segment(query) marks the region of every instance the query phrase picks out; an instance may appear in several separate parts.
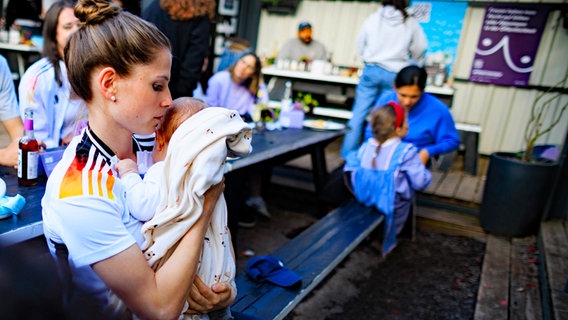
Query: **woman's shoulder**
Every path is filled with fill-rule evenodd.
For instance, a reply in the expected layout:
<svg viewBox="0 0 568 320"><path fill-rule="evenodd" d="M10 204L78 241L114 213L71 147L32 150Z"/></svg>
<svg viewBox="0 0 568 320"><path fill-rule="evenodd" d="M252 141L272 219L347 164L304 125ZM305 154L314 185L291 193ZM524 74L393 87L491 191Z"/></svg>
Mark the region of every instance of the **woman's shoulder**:
<svg viewBox="0 0 568 320"><path fill-rule="evenodd" d="M34 79L42 77L54 78L54 68L52 64L46 57L40 59L31 65L24 73L21 80L21 83L29 80L30 79Z"/></svg>
<svg viewBox="0 0 568 320"><path fill-rule="evenodd" d="M216 73L212 75L211 79L222 79L230 77L230 73L228 69L224 69L224 70L217 71Z"/></svg>

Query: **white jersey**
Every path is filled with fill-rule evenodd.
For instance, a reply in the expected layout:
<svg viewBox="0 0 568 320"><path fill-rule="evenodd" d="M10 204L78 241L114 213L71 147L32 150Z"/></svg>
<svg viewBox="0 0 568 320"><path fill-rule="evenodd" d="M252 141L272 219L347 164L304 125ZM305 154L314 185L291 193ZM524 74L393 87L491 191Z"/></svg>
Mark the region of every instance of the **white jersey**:
<svg viewBox="0 0 568 320"><path fill-rule="evenodd" d="M87 128L81 136L76 136L65 151L61 160L56 166L48 180L42 203L42 214L44 226L44 232L51 253L55 256L55 247L52 242L64 244L69 252L69 258L75 293L93 295L101 306L106 306L109 289L92 269L91 265L121 252L136 243L140 246L143 241L141 230L142 223L130 215L126 202L125 189L117 174L112 168L117 158L110 149Z"/></svg>
<svg viewBox="0 0 568 320"><path fill-rule="evenodd" d="M46 58L42 58L29 67L22 77L19 86L19 91L20 114L23 118L26 110L29 109L33 111L34 121L34 132L36 139L40 140L45 143L47 148L59 147L60 140L75 132L75 126L78 121L86 117L86 108L82 99L78 98L71 98L71 87L67 77L67 73L65 65L63 61L59 61L60 73L62 84L60 87L55 80L55 70L52 63Z"/></svg>

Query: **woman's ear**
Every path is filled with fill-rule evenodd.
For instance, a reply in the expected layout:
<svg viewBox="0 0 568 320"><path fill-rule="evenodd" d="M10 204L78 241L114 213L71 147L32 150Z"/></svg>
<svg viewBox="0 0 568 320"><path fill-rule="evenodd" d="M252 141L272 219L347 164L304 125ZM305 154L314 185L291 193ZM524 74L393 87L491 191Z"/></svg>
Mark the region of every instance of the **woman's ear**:
<svg viewBox="0 0 568 320"><path fill-rule="evenodd" d="M116 92L115 83L117 79L117 75L115 69L110 67L105 67L99 71L98 76L98 86L100 91L102 95L106 100L110 100L114 102L116 101Z"/></svg>

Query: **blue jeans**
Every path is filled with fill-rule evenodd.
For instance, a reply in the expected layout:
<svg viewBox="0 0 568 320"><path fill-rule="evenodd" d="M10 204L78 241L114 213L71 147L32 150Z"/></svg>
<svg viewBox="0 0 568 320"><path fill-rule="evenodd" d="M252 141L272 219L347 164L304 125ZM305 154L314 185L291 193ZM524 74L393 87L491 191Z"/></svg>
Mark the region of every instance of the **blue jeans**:
<svg viewBox="0 0 568 320"><path fill-rule="evenodd" d="M378 98L381 93L386 90L392 89L396 73L387 70L377 65L368 65L366 64L356 89L355 99L352 110L352 117L347 124L350 129L345 135L341 149L341 156L344 158L349 151L355 150L360 146L364 128L365 120L371 108Z"/></svg>

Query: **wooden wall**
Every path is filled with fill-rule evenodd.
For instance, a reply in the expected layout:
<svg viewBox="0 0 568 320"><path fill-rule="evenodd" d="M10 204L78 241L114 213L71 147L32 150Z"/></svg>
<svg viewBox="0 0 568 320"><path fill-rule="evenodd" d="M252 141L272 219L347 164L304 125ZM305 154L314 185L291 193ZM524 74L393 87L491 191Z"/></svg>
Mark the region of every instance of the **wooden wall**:
<svg viewBox="0 0 568 320"><path fill-rule="evenodd" d="M482 129L479 150L483 155L496 151L517 151L523 148L524 127L529 118L531 104L540 91L536 90L471 83L468 79L485 12L482 1L470 1L464 21L457 55L451 75L456 79L453 84L456 90L452 110L452 114L457 122L480 125ZM300 21L307 20L313 24L314 38L324 43L333 54L333 63L344 65L361 66L361 60L354 48L355 38L362 23L380 4L376 2L325 1L303 0L300 4L295 16L272 15L262 11L257 44L257 53L270 54L277 51L285 40L296 36L297 26ZM530 86L549 86L559 81L568 70L568 30L563 28L560 10L550 12L535 61L535 70L531 73ZM568 129L568 112L565 113L558 126L540 140L538 144L551 144L562 145ZM566 93L547 117L547 123L556 116L560 105L565 104L568 100ZM506 1L511 2L568 4L568 0L550 0L548 1ZM568 88L568 82L563 86Z"/></svg>

